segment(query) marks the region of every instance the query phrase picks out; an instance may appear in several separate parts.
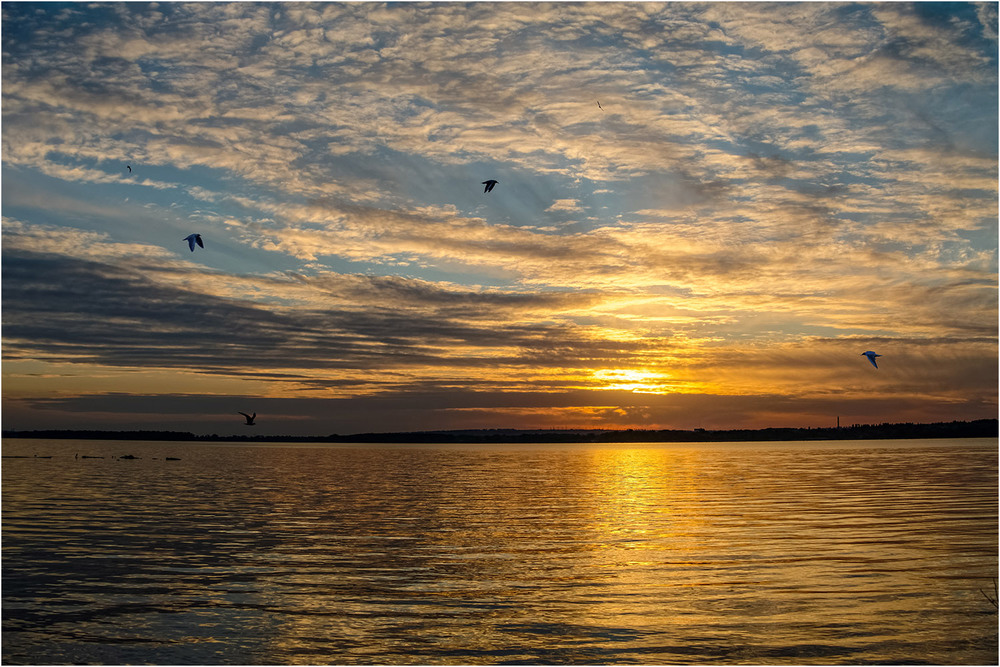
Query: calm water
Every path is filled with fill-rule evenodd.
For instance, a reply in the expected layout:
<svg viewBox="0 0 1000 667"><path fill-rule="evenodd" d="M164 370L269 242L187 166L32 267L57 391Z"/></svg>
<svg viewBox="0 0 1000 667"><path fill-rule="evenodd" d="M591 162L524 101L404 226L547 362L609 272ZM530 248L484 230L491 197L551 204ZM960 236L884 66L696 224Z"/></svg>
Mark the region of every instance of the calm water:
<svg viewBox="0 0 1000 667"><path fill-rule="evenodd" d="M653 445L330 445L247 445L135 442L3 440L3 454L53 457L2 459L3 663L320 664L645 663L857 664L862 663L997 664L997 613L979 589L992 593L998 552L997 440L959 440Z"/></svg>

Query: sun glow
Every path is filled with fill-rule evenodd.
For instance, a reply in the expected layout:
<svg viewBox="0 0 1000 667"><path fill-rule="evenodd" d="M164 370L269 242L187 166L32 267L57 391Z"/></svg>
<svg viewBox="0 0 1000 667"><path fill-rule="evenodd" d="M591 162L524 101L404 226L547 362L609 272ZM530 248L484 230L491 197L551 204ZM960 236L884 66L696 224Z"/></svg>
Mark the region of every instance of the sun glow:
<svg viewBox="0 0 1000 667"><path fill-rule="evenodd" d="M645 393L664 394L676 392L675 383L671 381L671 376L666 373L632 369L606 369L593 372L593 377L600 384L602 389L629 391L636 393Z"/></svg>

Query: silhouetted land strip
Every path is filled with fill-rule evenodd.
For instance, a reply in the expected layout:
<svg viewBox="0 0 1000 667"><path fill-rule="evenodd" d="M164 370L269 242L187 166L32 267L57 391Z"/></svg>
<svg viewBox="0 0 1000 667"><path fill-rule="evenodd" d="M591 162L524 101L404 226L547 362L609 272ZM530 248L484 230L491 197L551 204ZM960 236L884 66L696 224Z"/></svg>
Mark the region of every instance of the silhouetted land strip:
<svg viewBox="0 0 1000 667"><path fill-rule="evenodd" d="M763 441L840 440L998 437L998 419L984 419L964 422L859 424L837 428L783 428L712 430L619 430L553 429L531 430L507 429L453 430L388 433L364 433L348 435L304 436L197 435L189 432L139 430L135 431L62 430L2 431L4 438L27 438L180 441L363 443L573 443Z"/></svg>

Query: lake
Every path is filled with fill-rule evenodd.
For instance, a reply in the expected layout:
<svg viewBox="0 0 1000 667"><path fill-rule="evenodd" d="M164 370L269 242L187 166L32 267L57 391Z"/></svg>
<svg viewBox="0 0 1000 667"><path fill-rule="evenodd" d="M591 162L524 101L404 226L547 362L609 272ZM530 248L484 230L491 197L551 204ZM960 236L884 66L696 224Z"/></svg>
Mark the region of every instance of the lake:
<svg viewBox="0 0 1000 667"><path fill-rule="evenodd" d="M8 664L780 664L998 664L997 609L990 603L998 568L998 444L996 439L581 445L325 445L4 439L2 468L3 663Z"/></svg>

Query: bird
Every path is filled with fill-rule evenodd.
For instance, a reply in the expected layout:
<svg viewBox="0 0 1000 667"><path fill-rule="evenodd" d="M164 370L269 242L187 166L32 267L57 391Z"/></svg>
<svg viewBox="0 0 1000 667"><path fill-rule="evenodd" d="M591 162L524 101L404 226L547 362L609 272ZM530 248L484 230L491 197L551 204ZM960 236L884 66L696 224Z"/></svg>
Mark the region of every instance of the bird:
<svg viewBox="0 0 1000 667"><path fill-rule="evenodd" d="M872 351L867 351L863 352L861 356L867 356L872 365L877 369L878 368L877 364L875 360L876 357L883 356Z"/></svg>
<svg viewBox="0 0 1000 667"><path fill-rule="evenodd" d="M492 190L499 181L491 179L481 183L485 185L484 193L492 192Z"/></svg>
<svg viewBox="0 0 1000 667"><path fill-rule="evenodd" d="M200 234L196 234L191 234L183 239L188 242L191 251L193 252L196 244L204 249L204 245Z"/></svg>
<svg viewBox="0 0 1000 667"><path fill-rule="evenodd" d="M127 168L129 173L133 172L130 166L131 165L126 165Z"/></svg>
<svg viewBox="0 0 1000 667"><path fill-rule="evenodd" d="M237 412L246 418L245 425L249 425L251 426L255 425L254 421L257 415L254 412L252 416L242 412Z"/></svg>
<svg viewBox="0 0 1000 667"><path fill-rule="evenodd" d="M603 107L601 105L599 101L597 101L597 105L603 112Z"/></svg>

